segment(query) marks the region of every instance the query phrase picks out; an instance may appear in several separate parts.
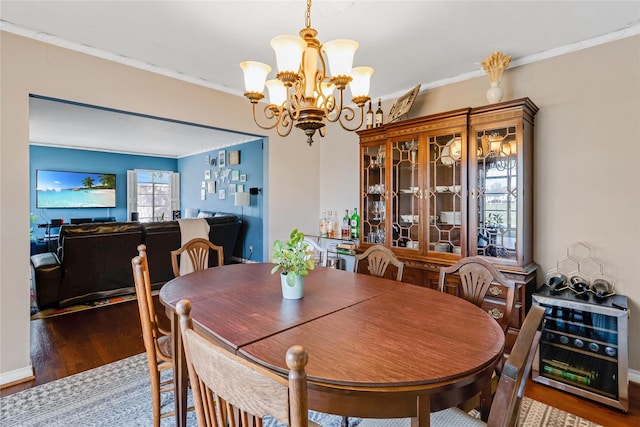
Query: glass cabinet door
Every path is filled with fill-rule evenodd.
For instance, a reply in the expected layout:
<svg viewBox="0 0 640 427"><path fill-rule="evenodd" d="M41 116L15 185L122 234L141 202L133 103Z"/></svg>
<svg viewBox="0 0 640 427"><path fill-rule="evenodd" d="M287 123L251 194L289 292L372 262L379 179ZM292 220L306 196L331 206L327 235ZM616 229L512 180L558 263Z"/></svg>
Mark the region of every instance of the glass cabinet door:
<svg viewBox="0 0 640 427"><path fill-rule="evenodd" d="M517 141L516 125L478 130L473 133L477 167L474 180L475 190L475 222L477 234L476 247L477 255L486 256L515 261L517 257L517 234L519 195L518 183L519 175L517 154L519 149Z"/></svg>
<svg viewBox="0 0 640 427"><path fill-rule="evenodd" d="M425 195L429 199L427 216L428 226L428 251L460 255L465 244L464 234L461 230L465 223L466 207L464 192L466 190L464 170L462 166L467 157L462 155L466 148L465 137L462 133L454 133L450 134L428 136L429 163L428 167L429 175L429 181L428 190Z"/></svg>
<svg viewBox="0 0 640 427"><path fill-rule="evenodd" d="M392 142L390 147L392 164L390 184L391 210L391 227L390 246L409 249L415 251L419 251L421 246L421 221L420 214L422 190L420 176L420 145L417 137Z"/></svg>
<svg viewBox="0 0 640 427"><path fill-rule="evenodd" d="M385 183L386 159L386 143L378 145L363 146L361 151L362 155L362 210L361 215L362 231L361 242L386 244L386 225L385 227L386 216L387 188Z"/></svg>

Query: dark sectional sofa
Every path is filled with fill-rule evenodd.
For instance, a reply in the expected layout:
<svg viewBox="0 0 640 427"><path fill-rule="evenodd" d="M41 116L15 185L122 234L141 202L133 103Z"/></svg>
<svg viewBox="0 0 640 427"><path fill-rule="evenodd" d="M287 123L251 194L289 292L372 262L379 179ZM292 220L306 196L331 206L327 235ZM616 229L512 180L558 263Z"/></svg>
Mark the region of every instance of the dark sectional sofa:
<svg viewBox="0 0 640 427"><path fill-rule="evenodd" d="M42 253L31 256L31 264L34 290L38 307L57 306L62 307L112 296L135 293L131 263L131 259L138 254L137 246L142 243L146 244L152 288L157 289L173 277L170 251L181 247L181 235L178 221L145 223L129 222L94 223L74 225L63 225L60 230L57 252ZM205 219L210 225L209 240L224 248L225 265L231 263L232 256L241 225L238 215L225 213L217 213ZM210 257L210 266L216 266L217 257Z"/></svg>

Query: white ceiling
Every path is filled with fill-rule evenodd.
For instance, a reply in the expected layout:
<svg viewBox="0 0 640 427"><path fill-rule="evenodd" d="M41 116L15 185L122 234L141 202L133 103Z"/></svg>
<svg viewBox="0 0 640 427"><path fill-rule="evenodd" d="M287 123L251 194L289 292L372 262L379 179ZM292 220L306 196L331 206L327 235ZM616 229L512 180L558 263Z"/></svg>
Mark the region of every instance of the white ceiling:
<svg viewBox="0 0 640 427"><path fill-rule="evenodd" d="M361 43L353 65L370 65L375 69L371 86L371 97L394 98L420 83L423 90L461 79L483 75L479 61L497 49L513 57L512 67L592 45L640 33L640 1L325 1L315 0L311 10L311 25L318 30L319 41L327 41L336 38L352 38ZM2 0L0 11L2 29L103 57L241 96L244 91L239 62L250 59L275 65L273 52L269 45L270 38L280 34L295 34L304 27L305 1L12 1ZM144 149L156 154L178 157L211 148L212 142L205 137L204 145L184 146L157 139L168 133L166 128L157 132ZM31 129L48 142L55 139L56 130L49 121L49 128L40 132L37 122ZM152 125L135 123L142 118L126 117L139 139ZM106 149L120 150L114 141L98 141ZM159 125L175 129L187 127L154 121ZM69 128L72 124L64 124L64 117L57 117L56 125ZM75 139L90 145L78 129ZM190 128L190 132L203 133L203 128ZM68 137L57 142L64 146Z"/></svg>

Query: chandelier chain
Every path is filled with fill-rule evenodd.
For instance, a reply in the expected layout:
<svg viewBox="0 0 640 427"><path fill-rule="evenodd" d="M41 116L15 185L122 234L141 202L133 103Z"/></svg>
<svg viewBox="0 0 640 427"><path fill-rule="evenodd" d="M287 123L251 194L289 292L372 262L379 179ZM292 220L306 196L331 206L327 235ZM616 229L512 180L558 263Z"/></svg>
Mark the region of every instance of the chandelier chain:
<svg viewBox="0 0 640 427"><path fill-rule="evenodd" d="M310 15L311 5L311 0L307 0L307 7L305 16L305 20L306 28L311 28L311 19Z"/></svg>

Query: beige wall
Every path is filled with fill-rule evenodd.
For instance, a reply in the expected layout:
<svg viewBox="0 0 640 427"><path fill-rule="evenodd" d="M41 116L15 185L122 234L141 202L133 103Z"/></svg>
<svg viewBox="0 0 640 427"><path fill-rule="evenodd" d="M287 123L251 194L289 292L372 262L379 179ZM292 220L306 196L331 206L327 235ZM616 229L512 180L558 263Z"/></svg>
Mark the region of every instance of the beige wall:
<svg viewBox="0 0 640 427"><path fill-rule="evenodd" d="M536 121L535 176L535 259L544 271L551 269L570 243L582 241L594 246L595 255L606 264L606 272L616 278L618 292L630 296L632 315L640 308L640 288L636 282L636 266L640 259L640 168L636 167L640 147L640 39L637 36L506 71L504 78L505 100L529 96L540 108ZM259 134L250 117L250 104L244 99L2 32L0 42L0 125L0 373L12 373L29 366L29 296L28 233L29 223L28 94L31 93ZM319 209L350 210L358 204L358 136L331 125L325 138L318 137L310 149L297 128L286 140L270 134L265 197L267 240L286 237L293 224L308 233L316 233ZM484 104L488 78L479 78L427 91L417 99L410 117ZM634 338L630 347L631 368L640 371L640 350ZM640 334L640 316L631 317L630 338ZM383 105L388 112L391 101Z"/></svg>
<svg viewBox="0 0 640 427"><path fill-rule="evenodd" d="M30 93L240 131L263 134L252 121L250 103L244 98L230 95L105 60L28 39L5 32L0 32L1 76L0 120L1 124L0 167L0 372L4 383L14 375L24 376L30 365L29 346L29 214L28 97ZM264 205L266 218L272 218L265 225L268 234L265 241L287 237L295 217L295 225L310 230L316 226L319 201L319 143L309 149L304 134L295 129L286 140L270 134L269 163L265 168L266 191L263 197L271 202Z"/></svg>

